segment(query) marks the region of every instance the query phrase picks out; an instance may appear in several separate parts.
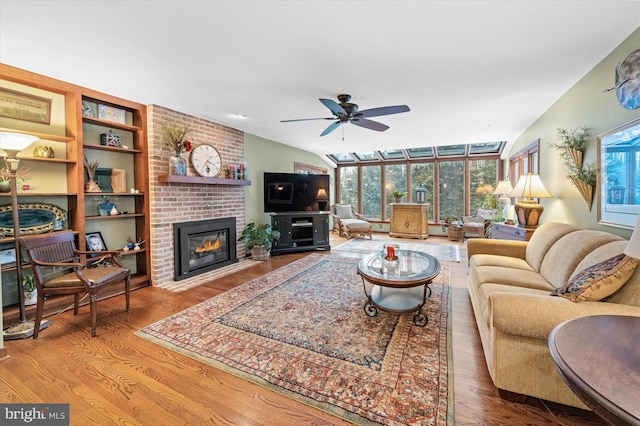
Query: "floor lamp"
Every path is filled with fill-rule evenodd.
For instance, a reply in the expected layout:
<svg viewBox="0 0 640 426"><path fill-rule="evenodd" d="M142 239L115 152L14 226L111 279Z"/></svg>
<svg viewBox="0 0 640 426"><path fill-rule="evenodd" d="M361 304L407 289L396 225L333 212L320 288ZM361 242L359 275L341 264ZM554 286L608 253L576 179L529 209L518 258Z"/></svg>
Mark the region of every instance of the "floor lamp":
<svg viewBox="0 0 640 426"><path fill-rule="evenodd" d="M34 321L27 321L23 292L21 252L19 241L20 232L17 193L17 178L16 174L19 167L20 160L17 158L17 154L39 138L26 134L6 132L0 132L0 155L4 157L10 172L11 192L11 201L13 216L13 231L15 243L16 270L20 317L19 323L11 326L3 331L3 339L7 340L24 339L32 336L35 324ZM45 328L52 323L49 320L41 322L40 329Z"/></svg>

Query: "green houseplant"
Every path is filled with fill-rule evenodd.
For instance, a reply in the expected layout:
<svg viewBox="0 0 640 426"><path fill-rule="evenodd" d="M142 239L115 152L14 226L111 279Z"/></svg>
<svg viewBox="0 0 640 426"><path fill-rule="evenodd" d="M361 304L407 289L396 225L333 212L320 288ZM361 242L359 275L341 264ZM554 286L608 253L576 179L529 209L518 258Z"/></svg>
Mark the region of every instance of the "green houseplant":
<svg viewBox="0 0 640 426"><path fill-rule="evenodd" d="M557 129L557 138L555 143L550 144L551 147L559 151L560 156L568 171L566 176L578 190L590 209L592 204L593 194L597 179L597 170L594 164L588 163L583 163L583 153L589 133L589 129L585 126L580 126L573 130L569 130L560 128Z"/></svg>
<svg viewBox="0 0 640 426"><path fill-rule="evenodd" d="M280 231L272 229L271 224L261 224L249 223L242 232L238 240L246 242L247 249L251 251L251 255L254 260L268 260L273 243L273 242L280 238Z"/></svg>
<svg viewBox="0 0 640 426"><path fill-rule="evenodd" d="M401 202L402 196L403 198L406 194L405 192L399 189L395 189L395 190L391 192L391 195L394 199L396 203L397 203Z"/></svg>
<svg viewBox="0 0 640 426"><path fill-rule="evenodd" d="M35 276L31 275L24 275L22 280L23 284L23 288L24 298L25 305L32 305L37 303L37 296Z"/></svg>

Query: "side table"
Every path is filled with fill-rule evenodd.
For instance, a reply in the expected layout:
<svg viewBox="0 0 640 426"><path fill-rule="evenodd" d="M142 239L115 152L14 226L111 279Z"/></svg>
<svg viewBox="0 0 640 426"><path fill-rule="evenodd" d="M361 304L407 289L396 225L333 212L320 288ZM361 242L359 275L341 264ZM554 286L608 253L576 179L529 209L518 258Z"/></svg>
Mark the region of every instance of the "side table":
<svg viewBox="0 0 640 426"><path fill-rule="evenodd" d="M573 319L560 324L553 329L548 338L549 351L563 379L574 393L603 420L612 425L640 425L640 405L638 401L638 393L640 389L640 317L605 315L599 315Z"/></svg>

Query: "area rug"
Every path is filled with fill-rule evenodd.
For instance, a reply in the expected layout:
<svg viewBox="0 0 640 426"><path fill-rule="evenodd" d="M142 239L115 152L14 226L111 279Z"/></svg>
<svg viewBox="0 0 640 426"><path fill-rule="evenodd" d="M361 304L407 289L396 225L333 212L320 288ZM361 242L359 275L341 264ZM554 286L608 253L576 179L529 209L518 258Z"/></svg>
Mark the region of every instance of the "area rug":
<svg viewBox="0 0 640 426"><path fill-rule="evenodd" d="M345 251L363 254L367 254L382 250L384 243L391 243L398 244L401 249L415 250L424 252L433 256L441 261L461 262L459 246L450 244L430 243L421 240L401 239L374 235L373 239L354 238L332 249L338 251Z"/></svg>
<svg viewBox="0 0 640 426"><path fill-rule="evenodd" d="M424 309L430 319L424 328L412 325L412 314L393 314L380 311L376 317L368 317L363 310L365 299L362 280L355 272L358 259L324 254L312 254L137 331L139 336L359 425L453 425L453 389L449 284L449 271L445 267L431 285L432 293Z"/></svg>

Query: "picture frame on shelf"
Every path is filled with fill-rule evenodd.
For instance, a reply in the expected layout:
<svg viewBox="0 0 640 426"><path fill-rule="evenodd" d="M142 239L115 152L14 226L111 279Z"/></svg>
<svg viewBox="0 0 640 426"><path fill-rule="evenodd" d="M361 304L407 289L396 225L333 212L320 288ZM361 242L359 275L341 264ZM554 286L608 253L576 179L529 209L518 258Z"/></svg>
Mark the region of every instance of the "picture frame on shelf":
<svg viewBox="0 0 640 426"><path fill-rule="evenodd" d="M637 154L636 145L640 137L640 118L616 128L597 137L597 159L598 181L598 223L629 229L633 229L640 213L640 204L636 200L634 193L638 183L631 168L635 163L635 158Z"/></svg>
<svg viewBox="0 0 640 426"><path fill-rule="evenodd" d="M50 99L41 97L4 88L0 88L0 116L14 119L36 123L49 125L51 120L51 110L52 100Z"/></svg>
<svg viewBox="0 0 640 426"><path fill-rule="evenodd" d="M95 231L97 232L92 232L85 234L86 245L88 251L108 251L107 246L104 240L100 231ZM97 254L92 254L91 257L97 256Z"/></svg>
<svg viewBox="0 0 640 426"><path fill-rule="evenodd" d="M99 104L98 107L98 118L118 123L125 124L126 122L126 111L123 109L112 107L107 105Z"/></svg>
<svg viewBox="0 0 640 426"><path fill-rule="evenodd" d="M96 113L92 104L86 101L82 101L82 116L86 117L95 118L96 118Z"/></svg>

